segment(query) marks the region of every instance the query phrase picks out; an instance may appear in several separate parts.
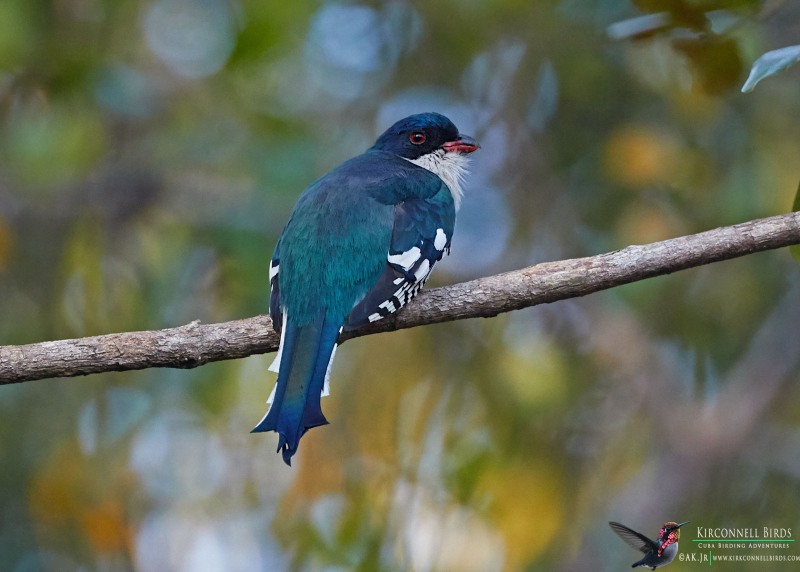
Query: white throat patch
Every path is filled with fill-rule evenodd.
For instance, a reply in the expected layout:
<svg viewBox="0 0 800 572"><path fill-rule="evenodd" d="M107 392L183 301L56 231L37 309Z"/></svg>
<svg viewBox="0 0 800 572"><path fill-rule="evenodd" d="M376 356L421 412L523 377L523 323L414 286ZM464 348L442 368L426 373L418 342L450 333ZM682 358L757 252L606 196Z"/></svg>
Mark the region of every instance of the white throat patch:
<svg viewBox="0 0 800 572"><path fill-rule="evenodd" d="M406 159L411 162L434 173L442 179L450 191L457 211L460 207L461 199L463 195L462 183L468 172L467 168L469 163L468 157L462 154L455 152L448 152L443 149L437 149L434 151L422 156L417 159Z"/></svg>

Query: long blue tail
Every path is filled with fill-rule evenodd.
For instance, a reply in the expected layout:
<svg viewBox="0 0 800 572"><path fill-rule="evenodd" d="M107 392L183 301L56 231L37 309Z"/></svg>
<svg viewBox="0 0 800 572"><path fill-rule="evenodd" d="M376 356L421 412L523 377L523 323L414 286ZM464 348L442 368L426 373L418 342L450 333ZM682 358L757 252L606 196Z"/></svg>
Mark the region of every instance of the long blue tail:
<svg viewBox="0 0 800 572"><path fill-rule="evenodd" d="M275 431L279 433L278 451L282 451L283 459L287 465L291 465L291 458L296 453L300 439L308 429L329 423L321 411L320 399L329 362L337 340L341 324L322 318L308 325L298 326L292 324L290 316L286 322L277 385L272 404L267 414L251 432Z"/></svg>

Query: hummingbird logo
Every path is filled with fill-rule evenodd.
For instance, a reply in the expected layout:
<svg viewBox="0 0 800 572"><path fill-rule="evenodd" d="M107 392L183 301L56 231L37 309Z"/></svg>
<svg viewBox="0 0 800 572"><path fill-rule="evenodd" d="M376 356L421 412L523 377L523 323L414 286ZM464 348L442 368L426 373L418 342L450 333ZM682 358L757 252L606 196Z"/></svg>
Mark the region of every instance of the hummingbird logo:
<svg viewBox="0 0 800 572"><path fill-rule="evenodd" d="M680 537L680 528L689 522L678 523L669 521L662 526L657 540L652 540L644 535L616 522L608 522L612 530L630 546L644 553L644 558L632 564L631 568L646 567L655 570L672 562L678 552L678 541Z"/></svg>

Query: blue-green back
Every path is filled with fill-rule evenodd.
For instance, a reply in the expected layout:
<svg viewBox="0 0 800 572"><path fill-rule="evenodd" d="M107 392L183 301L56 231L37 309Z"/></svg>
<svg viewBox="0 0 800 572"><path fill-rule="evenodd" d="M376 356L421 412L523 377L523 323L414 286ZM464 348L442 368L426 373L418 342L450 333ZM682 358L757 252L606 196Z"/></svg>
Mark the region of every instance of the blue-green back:
<svg viewBox="0 0 800 572"><path fill-rule="evenodd" d="M385 268L394 225L395 204L436 196L436 201L451 200L449 193L442 199L442 181L434 174L392 154L373 150L348 161L315 182L302 194L280 239L280 305L287 310L291 320L298 325L308 324L321 315L342 322L352 308L375 285Z"/></svg>

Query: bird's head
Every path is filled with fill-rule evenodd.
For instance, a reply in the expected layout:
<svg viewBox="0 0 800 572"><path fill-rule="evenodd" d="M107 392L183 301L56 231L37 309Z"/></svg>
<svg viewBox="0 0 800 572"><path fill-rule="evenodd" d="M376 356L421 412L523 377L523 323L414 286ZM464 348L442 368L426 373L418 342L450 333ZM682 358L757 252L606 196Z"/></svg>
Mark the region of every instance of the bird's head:
<svg viewBox="0 0 800 572"><path fill-rule="evenodd" d="M660 533L660 538L665 539L669 538L673 542L677 542L680 537L680 528L689 522L689 521L684 522L679 524L675 522L670 521L665 523L661 528Z"/></svg>
<svg viewBox="0 0 800 572"><path fill-rule="evenodd" d="M410 116L398 121L384 132L377 140L372 149L390 152L410 160L415 161L431 153L465 155L477 150L480 146L472 137L460 133L454 124L446 117L437 113L429 112Z"/></svg>

